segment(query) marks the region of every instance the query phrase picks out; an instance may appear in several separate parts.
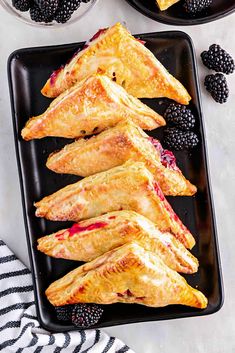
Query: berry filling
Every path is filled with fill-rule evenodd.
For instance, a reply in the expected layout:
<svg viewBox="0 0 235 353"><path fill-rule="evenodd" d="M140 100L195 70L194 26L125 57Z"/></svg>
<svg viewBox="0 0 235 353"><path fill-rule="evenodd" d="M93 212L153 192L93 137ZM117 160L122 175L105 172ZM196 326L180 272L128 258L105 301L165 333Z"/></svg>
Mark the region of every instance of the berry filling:
<svg viewBox="0 0 235 353"><path fill-rule="evenodd" d="M121 293L117 293L117 296L121 298L134 298L138 300L142 300L146 297L135 297L135 296L128 288L125 292Z"/></svg>
<svg viewBox="0 0 235 353"><path fill-rule="evenodd" d="M176 160L174 155L171 151L167 150L163 150L163 153L161 153L161 161L163 165L167 168L176 169Z"/></svg>
<svg viewBox="0 0 235 353"><path fill-rule="evenodd" d="M101 28L103 29L99 29L95 35L88 41L91 42L100 37L100 35L105 33L106 32L108 28Z"/></svg>
<svg viewBox="0 0 235 353"><path fill-rule="evenodd" d="M165 208L168 212L171 219L178 223L179 227L184 231L188 230L187 229L183 224L172 208L171 206L165 198L165 197L161 189L157 183L155 181L154 186L154 188L156 193L162 202L164 202L164 206Z"/></svg>
<svg viewBox="0 0 235 353"><path fill-rule="evenodd" d="M161 163L167 168L175 170L178 170L178 168L176 164L176 160L174 155L171 151L164 149L163 148L160 142L152 137L148 137L150 141L159 152L160 153Z"/></svg>
<svg viewBox="0 0 235 353"><path fill-rule="evenodd" d="M65 240L65 232L67 231L63 231L63 232L57 234L54 236L58 239L56 240ZM58 257L58 254L57 255Z"/></svg>
<svg viewBox="0 0 235 353"><path fill-rule="evenodd" d="M67 65L76 57L78 53L89 47L93 41L100 37L100 35L104 34L106 32L107 28L103 28L105 29L100 29L90 40L85 43L83 48L81 50L80 48L76 51L72 57L72 58L67 61ZM50 81L51 85L55 85L54 84L59 73L64 67L63 64L58 70L54 71L50 77Z"/></svg>
<svg viewBox="0 0 235 353"><path fill-rule="evenodd" d="M61 67L53 72L50 77L50 81L51 85L54 85L58 75L64 67L63 64Z"/></svg>
<svg viewBox="0 0 235 353"><path fill-rule="evenodd" d="M144 45L146 44L146 41L142 40L138 38L135 38L137 41Z"/></svg>
<svg viewBox="0 0 235 353"><path fill-rule="evenodd" d="M87 48L91 45L93 41L97 39L103 34L107 31L108 28L105 28L98 30L98 32L94 34L92 38L85 43L83 48L82 50L86 49Z"/></svg>
<svg viewBox="0 0 235 353"><path fill-rule="evenodd" d="M154 185L154 189L156 192L156 193L160 199L162 201L166 200L165 199L164 195L161 189L157 183L155 181Z"/></svg>
<svg viewBox="0 0 235 353"><path fill-rule="evenodd" d="M64 240L65 238L64 236L67 231L69 233L69 237L71 237L76 234L81 232L88 231L89 231L102 228L106 226L108 224L105 222L97 222L92 224L91 224L87 226L82 226L79 224L75 224L69 229L63 232L56 235L55 237L59 240Z"/></svg>
<svg viewBox="0 0 235 353"><path fill-rule="evenodd" d="M98 222L91 224L87 226L82 226L78 224L74 224L69 230L69 236L73 236L75 234L80 232L89 231L102 228L106 226L108 224L105 222Z"/></svg>

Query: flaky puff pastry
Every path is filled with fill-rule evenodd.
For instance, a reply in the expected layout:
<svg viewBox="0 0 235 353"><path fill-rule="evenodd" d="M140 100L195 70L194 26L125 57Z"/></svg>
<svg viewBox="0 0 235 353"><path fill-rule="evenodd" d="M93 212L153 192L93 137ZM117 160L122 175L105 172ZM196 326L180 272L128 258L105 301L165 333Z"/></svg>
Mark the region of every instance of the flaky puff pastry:
<svg viewBox="0 0 235 353"><path fill-rule="evenodd" d="M51 304L55 306L60 306L68 304L83 303L87 303L110 304L119 302L124 303L136 303L153 307L162 307L172 304L180 304L204 309L207 305L207 299L201 292L189 286L184 278L175 271L169 268L157 255L150 251L145 250L136 243L130 243L106 253L98 258L72 271L60 279L51 284L46 291L46 295Z"/></svg>
<svg viewBox="0 0 235 353"><path fill-rule="evenodd" d="M178 2L180 1L178 0L157 0L157 2L156 0L157 4L161 11L168 9L169 7Z"/></svg>
<svg viewBox="0 0 235 353"><path fill-rule="evenodd" d="M68 64L53 73L41 91L46 97L56 97L74 84L95 73L102 73L108 76L126 89L128 93L139 98L146 98L167 97L176 101L182 104L188 104L191 98L187 91L181 83L170 74L151 52L144 46L142 42L134 38L125 27L118 23L111 27L98 32L88 44L85 49L77 53Z"/></svg>
<svg viewBox="0 0 235 353"><path fill-rule="evenodd" d="M131 241L137 242L145 249L156 253L169 267L178 272L189 273L197 272L198 268L198 261L172 234L159 231L155 224L143 216L132 211L116 211L94 218L74 224L71 228L62 230L50 235L38 239L38 250L48 255L53 257L88 262L111 250Z"/></svg>
<svg viewBox="0 0 235 353"><path fill-rule="evenodd" d="M65 173L79 175L85 177L114 167L122 164L129 160L144 162L149 171L153 174L165 195L174 196L190 196L195 194L197 190L184 176L179 168L177 167L175 158L172 152L163 149L159 141L150 137L140 128L131 121L122 121L115 126L89 139L80 139L71 144L67 145L61 150L50 155L47 161L47 167L52 170L58 173Z"/></svg>
<svg viewBox="0 0 235 353"><path fill-rule="evenodd" d="M108 212L122 210L132 210L145 216L154 222L161 231L169 231L188 248L192 248L195 243L194 238L175 213L165 198L158 184L143 163L139 162L135 163L128 162L121 166L113 168L105 172L99 173L67 186L51 195L44 198L40 201L35 203L36 211L36 216L45 218L56 221L78 221L98 216Z"/></svg>
<svg viewBox="0 0 235 353"><path fill-rule="evenodd" d="M149 130L165 125L165 121L161 116L139 100L130 95L120 86L105 76L101 75L93 75L69 89L52 102L47 110L42 114L32 118L27 122L25 127L22 131L22 137L26 140L30 140L34 138L42 138L48 136L55 136L69 138L74 138L94 134L114 125L126 118L133 121L144 129Z"/></svg>

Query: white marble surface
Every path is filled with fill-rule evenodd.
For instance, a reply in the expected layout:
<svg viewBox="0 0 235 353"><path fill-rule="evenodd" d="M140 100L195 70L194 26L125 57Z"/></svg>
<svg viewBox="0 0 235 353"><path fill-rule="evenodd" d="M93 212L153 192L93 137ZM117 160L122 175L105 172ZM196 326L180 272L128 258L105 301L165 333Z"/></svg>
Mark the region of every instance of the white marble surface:
<svg viewBox="0 0 235 353"><path fill-rule="evenodd" d="M205 353L230 353L235 352L235 327L234 323L235 309L235 278L234 274L235 262L234 250L235 246L234 227L233 221L235 214L234 202L235 198L235 94L235 74L228 77L230 89L230 98L227 104L223 105L215 104L202 87L202 98L208 146L211 176L216 213L225 287L225 304L219 312L211 316L205 317L136 324L106 328L107 332L122 339L138 353L178 353L182 352ZM140 14L132 8L123 0L100 0L91 13L78 23L58 29L45 29L31 27L19 22L9 15L0 7L0 149L0 235L24 262L28 265L28 258L22 213L11 120L11 116L7 80L7 58L12 51L19 48L43 45L60 44L85 40L90 37L98 28L110 25L117 21L125 21L132 32L137 33L177 29L185 31L192 37L198 54L212 43L219 43L235 56L235 15L204 25L192 27L175 27L160 24L149 19ZM200 77L204 76L206 72L198 59Z"/></svg>

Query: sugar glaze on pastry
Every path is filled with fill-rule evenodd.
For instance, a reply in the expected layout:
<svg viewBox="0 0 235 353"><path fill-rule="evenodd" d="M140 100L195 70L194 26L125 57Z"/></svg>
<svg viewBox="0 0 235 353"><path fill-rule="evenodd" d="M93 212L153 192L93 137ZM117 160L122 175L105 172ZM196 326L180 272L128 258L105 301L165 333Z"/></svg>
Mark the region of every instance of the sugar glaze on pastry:
<svg viewBox="0 0 235 353"><path fill-rule="evenodd" d="M60 279L51 284L46 291L46 296L52 305L57 306L79 303L87 303L110 304L119 302L124 303L136 303L153 307L162 307L172 304L180 304L204 309L207 305L207 299L201 292L189 286L184 278L175 271L169 268L157 255L150 251L144 249L136 243L129 243L108 252L92 261L81 266L70 272Z"/></svg>
<svg viewBox="0 0 235 353"><path fill-rule="evenodd" d="M195 244L195 240L190 232L183 224L171 207L165 198L158 184L152 175L142 162L133 163L127 162L121 166L113 168L105 172L99 173L67 186L35 203L36 211L36 216L45 218L56 221L78 221L98 216L108 212L122 210L132 210L143 215L153 221L161 231L168 231L172 233L188 248L192 248Z"/></svg>
<svg viewBox="0 0 235 353"><path fill-rule="evenodd" d="M159 141L148 136L144 131L131 121L125 120L119 123L114 127L107 130L89 139L80 139L66 146L61 150L50 155L46 164L48 168L58 173L64 173L73 174L85 177L104 171L122 164L129 160L143 162L148 169L155 177L165 195L176 196L190 196L196 193L197 188L186 179L176 164L176 160L172 152L163 149Z"/></svg>
<svg viewBox="0 0 235 353"><path fill-rule="evenodd" d="M171 234L162 232L149 220L145 217L132 211L116 211L97 217L74 224L71 228L62 230L55 233L38 239L38 249L48 255L54 257L87 262L93 260L104 253L131 241L137 242L144 248L155 253L171 268L179 272L188 273L193 273L198 271L198 260Z"/></svg>
<svg viewBox="0 0 235 353"><path fill-rule="evenodd" d="M68 138L75 138L98 133L105 129L113 126L124 119L130 119L144 129L151 130L159 127L165 125L165 121L160 115L136 98L132 97L120 86L105 76L99 75L93 75L74 86L54 100L43 114L29 119L21 133L23 138L27 140L49 136L54 136Z"/></svg>
<svg viewBox="0 0 235 353"><path fill-rule="evenodd" d="M150 50L145 47L142 41L138 40L132 36L126 28L119 23L107 29L101 30L85 48L74 55L70 62L63 67L53 73L44 86L41 93L48 97L56 97L70 87L95 73L101 73L108 76L126 89L128 93L139 98L149 98L166 97L174 100L182 104L188 104L191 98L187 91L181 83L169 73L166 69L157 59Z"/></svg>

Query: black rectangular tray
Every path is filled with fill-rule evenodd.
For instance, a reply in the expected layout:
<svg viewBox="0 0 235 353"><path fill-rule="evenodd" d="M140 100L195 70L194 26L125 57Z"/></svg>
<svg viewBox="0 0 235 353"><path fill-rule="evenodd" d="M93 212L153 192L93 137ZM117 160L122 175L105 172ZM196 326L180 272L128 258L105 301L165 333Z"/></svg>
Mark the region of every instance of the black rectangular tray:
<svg viewBox="0 0 235 353"><path fill-rule="evenodd" d="M24 49L15 51L9 58L8 65L9 81L15 142L22 196L22 201L29 254L33 276L36 304L39 321L43 327L51 331L64 331L74 329L74 327L56 319L54 309L47 300L44 292L48 285L79 265L79 262L51 258L36 250L37 238L52 233L72 223L54 222L36 218L33 203L63 187L80 179L70 175L61 175L54 173L46 168L45 163L47 158L50 153L62 147L71 140L59 138L48 138L27 142L22 140L20 133L29 117L40 114L48 107L50 100L41 95L40 90L51 72L67 61L84 43ZM181 306L170 306L162 308L151 308L139 305L129 304L115 304L105 306L105 311L101 321L94 327L100 327L145 321L171 319L206 315L216 312L221 308L223 301L223 290L216 229L209 181L206 149L195 55L192 42L189 36L179 31L163 32L138 35L138 37L146 41L146 46L151 50L170 72L184 84L192 97L190 107L197 118L196 130L200 138L200 145L191 152L180 152L176 153L177 162L184 173L199 189L195 197L168 197L169 201L186 226L191 230L197 242L192 252L199 259L200 265L198 273L186 276L188 283L202 291L209 300L208 308L202 310ZM160 113L163 113L169 101L168 99L145 99L144 102ZM162 129L157 129L150 134L161 140L162 136Z"/></svg>

